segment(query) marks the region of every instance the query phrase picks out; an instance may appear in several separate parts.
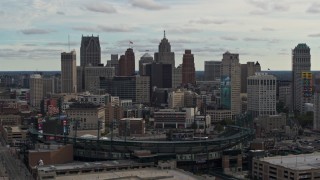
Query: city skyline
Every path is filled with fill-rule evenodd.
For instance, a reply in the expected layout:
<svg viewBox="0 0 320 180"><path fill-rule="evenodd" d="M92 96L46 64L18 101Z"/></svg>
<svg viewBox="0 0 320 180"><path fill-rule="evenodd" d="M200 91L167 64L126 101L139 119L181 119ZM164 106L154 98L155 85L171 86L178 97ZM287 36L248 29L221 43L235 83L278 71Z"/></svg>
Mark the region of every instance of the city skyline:
<svg viewBox="0 0 320 180"><path fill-rule="evenodd" d="M5 25L0 30L3 36L0 46L0 58L1 64L0 71L29 70L60 70L60 52L69 52L75 48L77 56L77 65L80 65L80 55L81 35L99 35L101 46L101 62L105 64L111 59L110 54L116 54L123 55L128 47L132 45L136 60L136 71L138 67L138 60L148 49L150 56L154 55L162 38L164 30L175 54L176 67L182 63L182 56L186 48L191 50L194 55L195 67L197 71L204 69L204 61L214 60L221 61L223 52L239 53L241 64L250 61L259 61L263 70L291 70L291 50L299 43L306 43L311 49L311 70L320 70L320 63L315 63L320 57L320 46L317 42L320 37L319 25L315 22L320 13L320 4L315 1L287 0L278 1L272 0L242 0L235 3L231 0L224 1L220 0L179 1L165 0L161 1L151 0L121 0L95 1L90 4L84 0L76 1L52 1L38 0L26 1L0 1L0 22ZM70 40L70 50L68 44L68 35Z"/></svg>

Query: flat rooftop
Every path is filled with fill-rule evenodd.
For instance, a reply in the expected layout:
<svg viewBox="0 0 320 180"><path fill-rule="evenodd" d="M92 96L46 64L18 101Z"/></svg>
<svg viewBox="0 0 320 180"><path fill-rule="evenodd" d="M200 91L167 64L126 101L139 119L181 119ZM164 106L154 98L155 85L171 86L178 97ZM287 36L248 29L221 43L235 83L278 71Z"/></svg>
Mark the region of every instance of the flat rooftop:
<svg viewBox="0 0 320 180"><path fill-rule="evenodd" d="M267 162L274 165L280 166L294 170L305 170L316 169L320 169L320 153L313 153L311 154L305 154L295 155L281 156L269 157L261 158L260 161Z"/></svg>
<svg viewBox="0 0 320 180"><path fill-rule="evenodd" d="M102 173L82 174L71 175L56 177L56 180L75 180L73 179L82 180L94 179L113 180L117 179L136 180L156 179L163 180L201 180L205 178L203 178L195 176L190 173L182 171L176 170L163 170L155 168L144 168L146 169L141 169L125 170L109 172Z"/></svg>

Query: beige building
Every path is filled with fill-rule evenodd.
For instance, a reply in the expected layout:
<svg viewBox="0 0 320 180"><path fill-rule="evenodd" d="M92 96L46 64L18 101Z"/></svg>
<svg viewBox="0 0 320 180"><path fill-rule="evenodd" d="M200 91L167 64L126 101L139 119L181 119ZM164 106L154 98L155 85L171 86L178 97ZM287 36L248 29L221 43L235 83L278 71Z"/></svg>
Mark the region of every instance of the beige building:
<svg viewBox="0 0 320 180"><path fill-rule="evenodd" d="M168 95L168 107L172 109L179 108L185 107L184 106L184 96L185 92L180 89L178 89L178 90L170 92Z"/></svg>
<svg viewBox="0 0 320 180"><path fill-rule="evenodd" d="M282 180L286 179L299 180L313 180L320 179L320 168L319 164L320 154L318 153L314 153L312 154L306 154L294 155L282 156L268 157L257 159L253 159L252 166L252 179L271 180L277 180L275 179Z"/></svg>
<svg viewBox="0 0 320 180"><path fill-rule="evenodd" d="M207 110L206 112L209 116L210 114L211 119L211 123L217 123L222 121L223 120L228 119L232 119L232 115L231 110Z"/></svg>
<svg viewBox="0 0 320 180"><path fill-rule="evenodd" d="M92 103L75 103L70 105L69 109L66 109L66 113L67 115L73 122L78 121L78 130L97 130L98 128L98 123L100 120L100 127L104 132L105 122L105 110L104 106L96 105Z"/></svg>
<svg viewBox="0 0 320 180"><path fill-rule="evenodd" d="M44 77L43 80L43 96L45 97L49 96L49 95L54 93L54 77Z"/></svg>
<svg viewBox="0 0 320 180"><path fill-rule="evenodd" d="M74 50L69 53L65 52L61 53L61 92L64 93L76 93L77 91L77 76L76 57L76 51Z"/></svg>
<svg viewBox="0 0 320 180"><path fill-rule="evenodd" d="M5 126L16 126L21 125L21 116L19 115L0 115L0 125Z"/></svg>
<svg viewBox="0 0 320 180"><path fill-rule="evenodd" d="M150 77L148 76L136 76L136 103L149 103L150 101Z"/></svg>
<svg viewBox="0 0 320 180"><path fill-rule="evenodd" d="M100 77L104 77L108 79L110 79L115 76L115 68L113 67L95 66L87 66L89 67L84 67L84 77L85 83L84 81L85 89L85 90L91 92L95 92L100 86Z"/></svg>
<svg viewBox="0 0 320 180"><path fill-rule="evenodd" d="M7 143L13 146L17 146L19 145L21 141L23 141L27 140L28 136L28 130L26 129L21 129L21 127L19 126L11 126L13 127L7 126L0 126L2 134L3 137L6 142Z"/></svg>
<svg viewBox="0 0 320 180"><path fill-rule="evenodd" d="M279 86L279 101L284 103L284 105L290 109L291 104L292 106L291 99L292 96L291 95L292 90L291 89L291 85L287 85L289 86Z"/></svg>
<svg viewBox="0 0 320 180"><path fill-rule="evenodd" d="M30 76L29 87L30 85L30 105L34 107L40 108L40 104L42 99L43 99L44 95L43 94L43 80L40 74L34 74Z"/></svg>

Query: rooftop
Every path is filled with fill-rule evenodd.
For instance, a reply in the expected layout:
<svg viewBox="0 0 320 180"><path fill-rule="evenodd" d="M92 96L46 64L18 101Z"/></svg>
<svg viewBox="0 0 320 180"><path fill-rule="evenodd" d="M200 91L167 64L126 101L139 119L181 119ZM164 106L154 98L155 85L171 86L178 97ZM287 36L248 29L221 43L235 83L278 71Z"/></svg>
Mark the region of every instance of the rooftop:
<svg viewBox="0 0 320 180"><path fill-rule="evenodd" d="M280 166L294 170L305 170L316 169L320 169L320 153L314 153L312 154L305 154L297 155L281 156L269 157L261 158L260 161L266 162L275 165Z"/></svg>

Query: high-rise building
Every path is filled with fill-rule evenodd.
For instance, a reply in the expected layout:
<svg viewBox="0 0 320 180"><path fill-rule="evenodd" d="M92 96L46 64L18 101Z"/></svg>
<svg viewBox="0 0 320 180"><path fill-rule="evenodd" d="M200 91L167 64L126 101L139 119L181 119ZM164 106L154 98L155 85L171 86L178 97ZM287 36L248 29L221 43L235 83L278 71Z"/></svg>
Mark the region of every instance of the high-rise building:
<svg viewBox="0 0 320 180"><path fill-rule="evenodd" d="M182 108L185 107L184 104L185 99L184 101L185 92L180 90L181 89L176 89L178 90L173 91L168 94L168 107L172 109L178 108Z"/></svg>
<svg viewBox="0 0 320 180"><path fill-rule="evenodd" d="M233 116L241 113L241 101L240 97L241 69L239 61L239 54L233 54L227 51L227 52L223 54L223 57L221 65L221 105L223 109L227 109L231 110Z"/></svg>
<svg viewBox="0 0 320 180"><path fill-rule="evenodd" d="M118 54L111 54L111 60L109 60L107 61L107 65L105 66L110 67L114 67L115 69L115 75L118 76L119 74L119 65Z"/></svg>
<svg viewBox="0 0 320 180"><path fill-rule="evenodd" d="M302 73L305 72L310 72L311 66L311 61L310 48L306 45L308 44L303 44L301 43L296 46L292 51L292 98L293 110L301 113L304 112L304 104L306 103L310 103L311 101L311 97L307 96L304 95L303 90L303 84Z"/></svg>
<svg viewBox="0 0 320 180"><path fill-rule="evenodd" d="M125 53L125 55L120 56L119 63L119 76L134 76L135 74L135 56L132 48L128 48Z"/></svg>
<svg viewBox="0 0 320 180"><path fill-rule="evenodd" d="M34 74L30 76L29 86L30 88L30 104L31 106L40 108L41 100L43 100L43 80L41 75L39 74Z"/></svg>
<svg viewBox="0 0 320 180"><path fill-rule="evenodd" d="M95 67L91 66L87 66L89 67L84 67L85 81L85 90L90 92L94 93L99 89L100 83L100 77L104 77L108 79L112 79L115 75L115 68L113 67L97 66Z"/></svg>
<svg viewBox="0 0 320 180"><path fill-rule="evenodd" d="M46 97L49 95L54 93L54 77L44 77L42 78L43 82L43 96Z"/></svg>
<svg viewBox="0 0 320 180"><path fill-rule="evenodd" d="M154 87L161 88L171 88L172 86L171 81L172 83L172 69L171 64L153 63L151 64L147 64L146 67L146 75L149 76L150 76L150 85L153 90Z"/></svg>
<svg viewBox="0 0 320 180"><path fill-rule="evenodd" d="M154 62L153 59L153 57L148 53L146 53L140 58L139 63L139 75L145 75L146 73L145 64L149 64Z"/></svg>
<svg viewBox="0 0 320 180"><path fill-rule="evenodd" d="M191 55L191 50L185 50L185 54L183 55L182 72L182 84L195 84L195 70L194 57L192 53Z"/></svg>
<svg viewBox="0 0 320 180"><path fill-rule="evenodd" d="M141 76L138 75L134 76L118 76L114 77L111 79L104 78L100 78L100 87L101 89L105 89L107 93L111 94L113 96L119 96L121 100L122 99L130 99L134 102L139 103L149 103L150 101L150 78L147 76Z"/></svg>
<svg viewBox="0 0 320 180"><path fill-rule="evenodd" d="M61 92L64 93L76 93L77 91L77 76L76 57L76 51L74 50L69 53L64 52L62 53L61 54Z"/></svg>
<svg viewBox="0 0 320 180"><path fill-rule="evenodd" d="M175 61L175 57L174 52L171 52L171 47L170 43L166 37L165 30L164 32L164 36L159 45L158 52L154 53L154 58L156 63L169 64L171 65L172 71L171 69L172 75L173 77L174 75ZM171 79L172 83L171 87L174 86L174 81L172 77Z"/></svg>
<svg viewBox="0 0 320 180"><path fill-rule="evenodd" d="M256 72L260 72L261 71L261 67L258 61L256 63L252 62L248 62L245 64L241 64L241 93L247 93L247 79L250 75L251 76L255 75Z"/></svg>
<svg viewBox="0 0 320 180"><path fill-rule="evenodd" d="M100 46L99 37L100 36L96 37L92 36L82 36L80 51L80 66L87 66L89 65L94 66L99 66L97 65L101 64L101 50Z"/></svg>
<svg viewBox="0 0 320 180"><path fill-rule="evenodd" d="M320 74L316 74L314 78L314 89L315 87L314 92L314 111L313 128L314 130L318 130L319 132L320 128Z"/></svg>
<svg viewBox="0 0 320 180"><path fill-rule="evenodd" d="M254 118L259 116L270 115L275 115L276 113L276 77L272 75L268 75L267 73L255 73L257 74L253 76L249 76L247 80L247 100L248 112L251 113L252 117Z"/></svg>
<svg viewBox="0 0 320 180"><path fill-rule="evenodd" d="M204 80L207 81L213 81L217 79L220 79L221 78L220 74L221 70L221 63L223 62L219 61L205 61L204 72Z"/></svg>
<svg viewBox="0 0 320 180"><path fill-rule="evenodd" d="M174 85L173 83L173 88L177 88L181 86L182 82L182 64L181 64L174 69L173 77Z"/></svg>

